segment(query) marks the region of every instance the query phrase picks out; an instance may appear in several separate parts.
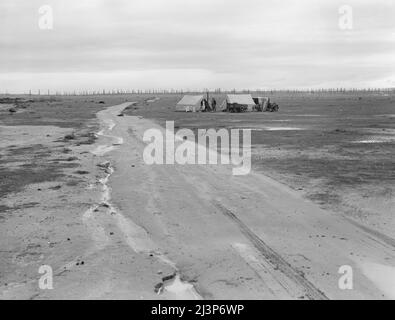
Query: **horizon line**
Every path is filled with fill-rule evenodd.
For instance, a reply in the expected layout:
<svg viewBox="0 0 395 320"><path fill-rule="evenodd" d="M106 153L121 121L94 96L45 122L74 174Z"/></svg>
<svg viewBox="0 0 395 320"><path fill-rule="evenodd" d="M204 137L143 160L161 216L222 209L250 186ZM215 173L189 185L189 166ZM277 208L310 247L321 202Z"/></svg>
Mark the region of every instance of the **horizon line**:
<svg viewBox="0 0 395 320"><path fill-rule="evenodd" d="M395 87L376 87L354 88L346 88L340 87L338 88L293 88L285 89L287 88L265 89L224 89L218 88L214 89L210 88L204 89L151 89L111 89L89 90L48 90L50 89L42 90L31 90L15 92L1 92L0 95L23 95L36 96L79 95L113 95L136 94L176 94L199 93L212 93L216 94L237 93L249 93L270 92L274 93L278 92L299 93L313 93L320 92L335 93L358 92L388 92L395 91Z"/></svg>

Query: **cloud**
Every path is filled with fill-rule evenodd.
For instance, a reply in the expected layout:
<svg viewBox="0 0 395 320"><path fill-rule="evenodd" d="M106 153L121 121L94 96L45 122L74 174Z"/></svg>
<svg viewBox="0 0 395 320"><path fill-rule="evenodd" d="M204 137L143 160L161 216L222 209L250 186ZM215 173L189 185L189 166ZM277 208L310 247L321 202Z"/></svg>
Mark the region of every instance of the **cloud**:
<svg viewBox="0 0 395 320"><path fill-rule="evenodd" d="M290 88L324 86L366 86L372 83L389 83L395 74L395 35L394 20L395 6L389 1L348 0L353 9L354 19L354 30L344 31L338 27L340 1L287 0L283 1L237 0L118 0L114 1L92 0L45 1L54 9L54 29L45 31L38 28L39 9L43 1L2 0L0 7L0 86L11 91L22 91L38 85L52 89L70 88L74 86L109 88L117 87L195 87L250 88L265 87Z"/></svg>

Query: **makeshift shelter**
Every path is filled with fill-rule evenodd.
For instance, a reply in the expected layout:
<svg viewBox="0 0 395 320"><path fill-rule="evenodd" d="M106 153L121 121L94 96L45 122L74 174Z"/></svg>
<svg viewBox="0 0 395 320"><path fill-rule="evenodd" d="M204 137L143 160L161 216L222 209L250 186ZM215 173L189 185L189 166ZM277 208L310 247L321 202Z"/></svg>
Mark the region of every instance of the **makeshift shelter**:
<svg viewBox="0 0 395 320"><path fill-rule="evenodd" d="M250 94L227 94L226 98L219 108L220 111L229 111L237 109L237 110L244 111L254 111L256 106L255 102Z"/></svg>
<svg viewBox="0 0 395 320"><path fill-rule="evenodd" d="M200 111L204 110L204 106L202 106L203 95L195 95L197 96L190 95L186 95L177 103L176 107L176 111L180 111L189 112L189 111L193 112Z"/></svg>
<svg viewBox="0 0 395 320"><path fill-rule="evenodd" d="M258 111L267 111L268 107L270 103L270 99L267 97L256 97L258 98L253 98L253 99L258 107L259 105Z"/></svg>

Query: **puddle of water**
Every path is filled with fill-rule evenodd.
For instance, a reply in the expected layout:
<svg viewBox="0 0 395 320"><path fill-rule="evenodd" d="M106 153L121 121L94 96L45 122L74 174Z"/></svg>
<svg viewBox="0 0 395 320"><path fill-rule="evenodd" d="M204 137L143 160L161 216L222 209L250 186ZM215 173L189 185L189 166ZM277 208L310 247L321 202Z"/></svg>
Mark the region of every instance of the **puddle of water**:
<svg viewBox="0 0 395 320"><path fill-rule="evenodd" d="M148 100L146 101L149 103L150 103L160 100L159 96L158 98L157 96L156 98Z"/></svg>
<svg viewBox="0 0 395 320"><path fill-rule="evenodd" d="M363 140L354 141L354 143L362 143L366 144L377 143L388 143L395 142L395 137L393 136L371 136L373 137Z"/></svg>
<svg viewBox="0 0 395 320"><path fill-rule="evenodd" d="M295 127L266 127L262 128L251 129L254 131L293 131L304 130L303 128Z"/></svg>
<svg viewBox="0 0 395 320"><path fill-rule="evenodd" d="M121 137L114 137L115 142L113 142L114 147L115 146L118 145L122 145L124 143L124 139Z"/></svg>
<svg viewBox="0 0 395 320"><path fill-rule="evenodd" d="M116 145L117 146L121 145L124 143L124 139L121 137L116 136L108 135L105 134L106 129L101 129L96 135L96 137L106 137L112 139L113 141L112 145L100 145L95 148L91 153L97 156L102 156L109 152L113 151ZM103 121L106 125L108 131L112 131L116 124L113 120L109 119L104 119Z"/></svg>
<svg viewBox="0 0 395 320"><path fill-rule="evenodd" d="M115 126L116 125L114 121L110 119L104 119L103 122L108 126L108 130L111 131L112 131L112 130Z"/></svg>
<svg viewBox="0 0 395 320"><path fill-rule="evenodd" d="M379 115L374 115L377 117L382 117L395 118L395 114L383 114Z"/></svg>
<svg viewBox="0 0 395 320"><path fill-rule="evenodd" d="M111 212L115 209L113 207L110 203L111 196L110 193L110 189L107 185L108 181L114 170L110 165L106 170L107 173L105 177L98 180L102 187L101 198L101 203L93 205L86 211L84 213L82 218L84 223L87 227L91 234L96 245L99 249L105 247L109 240L103 227L95 221L95 217L94 212L98 209L101 204L106 204ZM102 156L107 153L115 149L115 145L98 145L91 153L97 156ZM103 122L108 126L107 130L111 130L115 127L115 122L110 119L105 119ZM124 139L113 136L107 136L107 137L115 139L118 144L122 144ZM101 129L95 136L106 136L104 133L106 129ZM89 187L93 188L93 185Z"/></svg>
<svg viewBox="0 0 395 320"><path fill-rule="evenodd" d="M362 271L383 293L387 295L387 297L391 299L395 299L395 268L391 266L384 265L376 263L363 263L361 267L362 267Z"/></svg>
<svg viewBox="0 0 395 320"><path fill-rule="evenodd" d="M315 114L303 114L299 115L293 114L287 114L290 115L294 117L320 117L323 115Z"/></svg>
<svg viewBox="0 0 395 320"><path fill-rule="evenodd" d="M114 217L117 221L117 225L122 232L125 236L127 244L137 253L147 253L154 252L158 250L157 246L154 243L149 237L147 233L143 228L136 224L131 220L128 219L118 212Z"/></svg>
<svg viewBox="0 0 395 320"><path fill-rule="evenodd" d="M368 133L369 133L375 136L391 136L395 135L395 129L391 128L362 128L362 131Z"/></svg>
<svg viewBox="0 0 395 320"><path fill-rule="evenodd" d="M247 245L242 243L236 243L232 244L232 246L240 255L244 260L250 263L255 264L259 262L254 252L254 250Z"/></svg>
<svg viewBox="0 0 395 320"><path fill-rule="evenodd" d="M87 227L91 234L96 245L99 249L104 248L109 241L104 228L99 224L95 221L95 217L94 212L99 208L100 204L95 204L90 207L87 211L85 211L82 218L84 223ZM105 178L99 179L99 183L100 183L102 187L101 204L107 204L112 211L110 203L109 205L110 195L110 190L107 184L109 178L114 171L112 167L108 167L109 172Z"/></svg>
<svg viewBox="0 0 395 320"><path fill-rule="evenodd" d="M104 145L100 145L94 149L91 153L97 156L102 156L111 151L115 149L115 147L113 146Z"/></svg>
<svg viewBox="0 0 395 320"><path fill-rule="evenodd" d="M187 282L181 281L180 277L177 273L174 279L170 284L166 285L164 285L163 293L168 296L169 296L170 299L181 300L201 300L202 298L195 290L193 285Z"/></svg>

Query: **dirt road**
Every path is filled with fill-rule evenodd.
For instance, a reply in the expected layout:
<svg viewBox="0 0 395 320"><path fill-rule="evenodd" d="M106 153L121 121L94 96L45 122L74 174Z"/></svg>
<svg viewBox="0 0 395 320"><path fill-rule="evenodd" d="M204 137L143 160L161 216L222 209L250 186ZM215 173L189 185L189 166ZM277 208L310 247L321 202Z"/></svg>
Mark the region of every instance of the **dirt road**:
<svg viewBox="0 0 395 320"><path fill-rule="evenodd" d="M394 240L361 226L341 216L323 210L304 199L296 192L264 176L253 173L245 176L232 176L230 167L219 165L145 165L142 156L145 144L142 140L143 132L150 128L161 128L152 122L138 117L117 117L126 105L119 105L98 113L104 129L99 144L106 140L117 144L101 157L111 165L111 173L107 183L111 194L107 198L113 222L121 232L123 240L130 246L140 264L150 256L150 269L143 269L146 276L154 269L177 275L178 283L166 282L157 285L158 297L166 298L172 294L188 298L234 299L238 298L257 299L286 298L297 299L334 299L395 298L395 269ZM353 273L353 290L343 290L339 288L339 280L342 275L338 270L343 266L351 266ZM98 237L98 246L111 245L111 242ZM103 218L102 227L107 227Z"/></svg>
<svg viewBox="0 0 395 320"><path fill-rule="evenodd" d="M146 165L143 160L143 151L146 145L142 138L145 130L153 128L165 130L153 122L140 117L118 116L128 103L106 109L98 113L101 127L96 144L89 147L92 157L92 169L97 168L96 180L88 191L98 194L90 198L92 204L79 214L84 226L83 243L79 256L54 270L54 290L38 290L36 279L6 288L2 297L54 298L61 299L319 299L395 299L395 240L337 214L323 210L286 186L260 174L253 173L243 176L232 176L232 167L223 165ZM346 273L353 289L341 289L339 282L343 283L341 270Z"/></svg>

